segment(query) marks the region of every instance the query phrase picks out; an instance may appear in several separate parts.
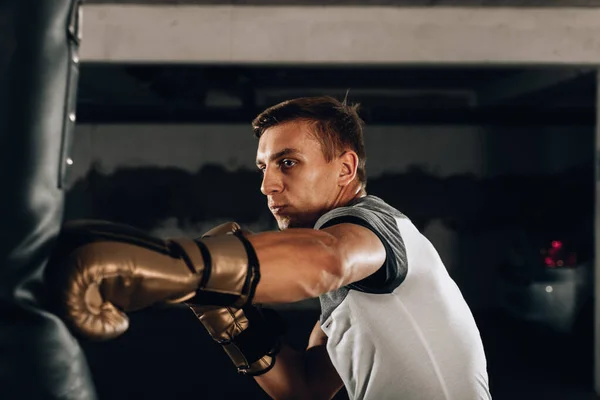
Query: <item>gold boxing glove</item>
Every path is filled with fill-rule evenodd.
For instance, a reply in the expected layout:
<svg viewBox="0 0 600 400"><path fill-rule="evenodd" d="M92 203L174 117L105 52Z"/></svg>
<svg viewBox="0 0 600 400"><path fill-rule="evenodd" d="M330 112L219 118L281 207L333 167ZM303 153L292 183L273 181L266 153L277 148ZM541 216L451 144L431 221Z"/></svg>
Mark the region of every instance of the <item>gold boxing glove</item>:
<svg viewBox="0 0 600 400"><path fill-rule="evenodd" d="M128 329L128 319L125 313L158 304L183 302L188 300L196 304L206 304L239 307L250 304L260 277L257 257L249 241L241 234L219 235L194 240L186 238L163 240L151 236L142 231L129 226L101 221L73 221L64 225L46 269L48 284L60 308L59 313L76 333L91 339L104 340L119 336Z"/></svg>
<svg viewBox="0 0 600 400"><path fill-rule="evenodd" d="M222 307L200 306L191 305L190 307L213 339L222 346L224 350L236 367L239 373L255 376L268 372L274 365L280 345L280 336L283 332L283 326L275 311L249 305L239 309L231 307Z"/></svg>
<svg viewBox="0 0 600 400"><path fill-rule="evenodd" d="M270 370L274 365L276 355L279 349L279 339L282 325L274 311L248 305L242 308L210 306L201 306L193 304L188 305L214 340L221 345L240 373L255 376L263 374ZM251 233L242 230L238 224L232 222L219 225L203 235L203 239L212 236L235 234L241 234L245 235Z"/></svg>

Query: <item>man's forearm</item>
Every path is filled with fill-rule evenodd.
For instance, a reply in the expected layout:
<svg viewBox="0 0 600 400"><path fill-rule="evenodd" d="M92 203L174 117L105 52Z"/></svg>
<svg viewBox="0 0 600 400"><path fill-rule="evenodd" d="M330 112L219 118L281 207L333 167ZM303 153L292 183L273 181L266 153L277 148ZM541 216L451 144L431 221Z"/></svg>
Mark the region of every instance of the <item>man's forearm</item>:
<svg viewBox="0 0 600 400"><path fill-rule="evenodd" d="M303 354L293 349L286 345L282 345L280 352L277 354L275 364L271 370L262 375L255 377L256 381L266 393L274 399L310 399L310 392L304 376L305 367Z"/></svg>
<svg viewBox="0 0 600 400"><path fill-rule="evenodd" d="M248 236L248 240L252 243L259 261L261 278L256 290L254 303L288 303L316 297L321 294L337 288L341 286L342 275L339 255L335 253L333 243L336 239L326 232L309 229L289 229L283 232L266 232Z"/></svg>
<svg viewBox="0 0 600 400"><path fill-rule="evenodd" d="M324 347L315 347L300 353L288 346L283 345L273 368L265 374L255 377L256 381L268 395L277 400L291 399L298 400L311 400L330 399L342 388L342 382L332 366Z"/></svg>

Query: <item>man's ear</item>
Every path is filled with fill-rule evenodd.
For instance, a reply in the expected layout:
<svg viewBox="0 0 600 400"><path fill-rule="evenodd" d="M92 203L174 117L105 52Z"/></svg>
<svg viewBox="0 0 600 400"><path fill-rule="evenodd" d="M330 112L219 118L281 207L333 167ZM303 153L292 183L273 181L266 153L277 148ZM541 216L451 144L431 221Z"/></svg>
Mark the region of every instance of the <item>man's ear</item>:
<svg viewBox="0 0 600 400"><path fill-rule="evenodd" d="M347 150L339 157L340 167L340 171L338 179L339 186L346 186L353 181L356 176L358 165L358 158L357 154L353 151Z"/></svg>

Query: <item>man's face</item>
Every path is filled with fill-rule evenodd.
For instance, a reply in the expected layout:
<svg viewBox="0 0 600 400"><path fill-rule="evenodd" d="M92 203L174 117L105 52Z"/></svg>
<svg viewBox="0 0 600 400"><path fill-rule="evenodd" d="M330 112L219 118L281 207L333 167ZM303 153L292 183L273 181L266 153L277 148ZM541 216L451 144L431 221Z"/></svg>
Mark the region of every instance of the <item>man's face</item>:
<svg viewBox="0 0 600 400"><path fill-rule="evenodd" d="M317 219L335 206L340 190L338 179L340 171L340 165L335 159L328 163L325 158L320 144L314 137L310 129L310 124L304 121L290 121L267 129L260 138L257 154L257 167L263 171L263 179L260 191L267 196L268 205L276 220L280 229L307 227L312 228Z"/></svg>

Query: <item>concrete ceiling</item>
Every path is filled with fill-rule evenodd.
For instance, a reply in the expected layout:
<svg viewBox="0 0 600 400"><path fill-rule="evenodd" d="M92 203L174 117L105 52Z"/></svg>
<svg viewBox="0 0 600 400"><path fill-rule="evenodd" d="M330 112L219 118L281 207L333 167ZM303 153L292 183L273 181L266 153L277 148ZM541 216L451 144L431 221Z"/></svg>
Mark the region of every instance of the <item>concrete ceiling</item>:
<svg viewBox="0 0 600 400"><path fill-rule="evenodd" d="M187 4L210 5L266 5L270 6L311 5L352 6L399 6L410 7L433 6L456 7L545 7L554 8L577 7L600 7L600 0L479 0L88 0L84 3L91 4Z"/></svg>

